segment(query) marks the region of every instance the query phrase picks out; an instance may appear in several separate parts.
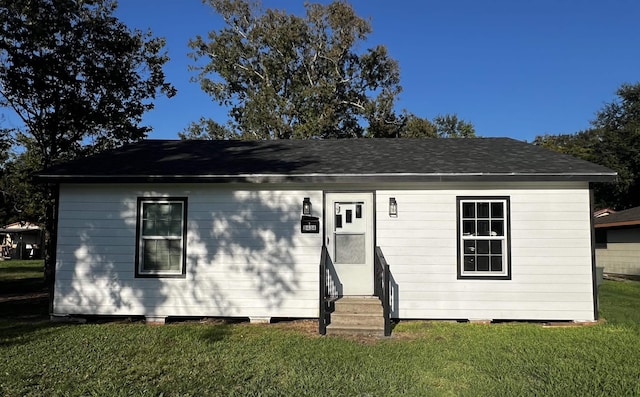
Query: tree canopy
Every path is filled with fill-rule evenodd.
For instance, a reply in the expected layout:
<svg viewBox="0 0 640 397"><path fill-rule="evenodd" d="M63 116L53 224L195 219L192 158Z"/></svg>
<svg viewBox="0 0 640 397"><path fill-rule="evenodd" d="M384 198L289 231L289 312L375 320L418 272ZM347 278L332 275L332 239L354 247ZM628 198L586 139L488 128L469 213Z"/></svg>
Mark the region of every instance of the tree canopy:
<svg viewBox="0 0 640 397"><path fill-rule="evenodd" d="M159 94L173 95L176 91L166 80L162 68L169 58L163 51L164 39L151 36L151 32L132 31L113 15L117 3L111 0L0 0L0 107L17 115L24 125L20 128L9 130L12 145L16 149L2 167L2 184L3 214L10 218L20 216L24 221L25 214L40 215L35 221L44 221L47 237L54 227L53 193L47 187L33 183L33 176L43 169L59 162L142 139L151 128L140 125L143 113L153 107L153 99ZM49 244L45 261L46 275L50 274L52 264L49 259L52 248Z"/></svg>
<svg viewBox="0 0 640 397"><path fill-rule="evenodd" d="M142 139L150 129L139 125L144 112L154 107L152 100L159 91L171 96L175 89L166 82L162 67L169 58L161 51L165 40L152 37L150 32L131 31L112 14L117 4L110 0L0 0L0 106L12 109L24 123L24 129L16 136L17 142L36 153L40 167L45 167L60 160Z"/></svg>
<svg viewBox="0 0 640 397"><path fill-rule="evenodd" d="M397 114L394 108L398 95L401 91L399 65L389 54L385 46L379 45L357 52L372 31L369 21L358 16L350 5L343 1L336 1L326 5L306 3L304 17L290 14L283 10L261 8L259 4L248 0L206 0L225 21L226 26L219 30L210 32L207 38L198 36L188 44L194 51L190 54L197 63L191 68L199 73L194 79L218 104L229 108L229 126L204 118L194 123L180 136L184 138L229 138L260 139L374 137L432 136L432 128L426 127L430 121L408 114ZM409 134L406 126L412 126Z"/></svg>
<svg viewBox="0 0 640 397"><path fill-rule="evenodd" d="M596 118L592 122L593 128L573 134L545 135L536 137L534 143L608 167L618 172L618 181L614 183L598 184L595 187L596 204L600 207L610 207L620 210L640 205L640 83L634 84L623 84L616 90L617 98L613 101L606 104L596 114Z"/></svg>

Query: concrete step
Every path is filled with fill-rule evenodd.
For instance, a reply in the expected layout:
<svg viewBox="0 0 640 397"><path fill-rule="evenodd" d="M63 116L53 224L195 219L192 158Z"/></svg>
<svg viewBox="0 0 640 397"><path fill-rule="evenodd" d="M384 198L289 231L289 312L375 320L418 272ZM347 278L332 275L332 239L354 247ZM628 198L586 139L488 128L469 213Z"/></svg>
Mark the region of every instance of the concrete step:
<svg viewBox="0 0 640 397"><path fill-rule="evenodd" d="M327 325L326 334L329 335L352 336L369 336L384 337L384 327L374 327L352 326L337 326L333 324Z"/></svg>
<svg viewBox="0 0 640 397"><path fill-rule="evenodd" d="M334 313L348 314L346 313L355 314L365 314L378 315L382 316L383 310L380 300L376 297L343 297L335 301L335 308Z"/></svg>
<svg viewBox="0 0 640 397"><path fill-rule="evenodd" d="M384 336L384 321L382 304L378 298L368 296L364 297L348 296L336 300L334 310L331 314L330 323L327 327L327 335L337 335L378 336Z"/></svg>
<svg viewBox="0 0 640 397"><path fill-rule="evenodd" d="M380 327L384 328L384 319L382 313L374 315L366 314L337 313L335 312L331 314L331 325L340 326L352 326L375 327Z"/></svg>

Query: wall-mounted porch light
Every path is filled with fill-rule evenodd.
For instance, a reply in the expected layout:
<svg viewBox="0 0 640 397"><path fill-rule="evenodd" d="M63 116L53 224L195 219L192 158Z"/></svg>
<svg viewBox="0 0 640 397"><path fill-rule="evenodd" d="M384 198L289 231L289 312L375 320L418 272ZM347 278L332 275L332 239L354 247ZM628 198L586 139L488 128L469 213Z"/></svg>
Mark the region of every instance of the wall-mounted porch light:
<svg viewBox="0 0 640 397"><path fill-rule="evenodd" d="M309 197L305 197L303 201L302 207L302 211L303 215L311 215L312 205Z"/></svg>
<svg viewBox="0 0 640 397"><path fill-rule="evenodd" d="M389 216L394 217L395 217L398 215L398 211L396 199L392 197L393 198L389 198Z"/></svg>

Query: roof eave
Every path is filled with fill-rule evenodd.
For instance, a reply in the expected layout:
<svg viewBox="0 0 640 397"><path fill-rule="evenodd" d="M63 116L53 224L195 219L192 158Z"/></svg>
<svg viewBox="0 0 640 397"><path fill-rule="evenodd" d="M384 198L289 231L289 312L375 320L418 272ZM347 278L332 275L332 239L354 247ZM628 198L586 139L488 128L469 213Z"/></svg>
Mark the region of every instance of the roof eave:
<svg viewBox="0 0 640 397"><path fill-rule="evenodd" d="M502 181L517 182L570 181L595 182L612 182L616 180L617 173L583 174L503 173L430 173L426 174L414 173L386 173L384 174L248 174L226 175L39 175L38 179L44 183L148 183L152 182L163 183L171 182L188 183L200 182L215 183L353 183L366 181L381 182L472 182L487 181L498 182Z"/></svg>
<svg viewBox="0 0 640 397"><path fill-rule="evenodd" d="M636 226L640 225L640 220L636 219L637 220L622 221L605 223L595 224L594 227L597 228L610 228L617 227L632 226Z"/></svg>

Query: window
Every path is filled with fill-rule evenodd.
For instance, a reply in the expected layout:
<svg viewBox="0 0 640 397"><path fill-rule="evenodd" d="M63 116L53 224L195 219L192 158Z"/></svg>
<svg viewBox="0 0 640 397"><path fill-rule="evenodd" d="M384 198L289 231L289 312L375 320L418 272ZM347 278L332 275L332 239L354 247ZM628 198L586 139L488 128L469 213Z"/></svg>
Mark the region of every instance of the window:
<svg viewBox="0 0 640 397"><path fill-rule="evenodd" d="M605 229L604 229L599 228L595 229L595 248L598 249L606 249L607 247L607 230Z"/></svg>
<svg viewBox="0 0 640 397"><path fill-rule="evenodd" d="M136 277L185 277L186 244L184 240L186 233L187 198L138 198L137 215Z"/></svg>
<svg viewBox="0 0 640 397"><path fill-rule="evenodd" d="M510 211L509 197L458 197L457 217L458 221L457 231L458 235L458 278L493 279L510 279L510 225L509 221Z"/></svg>

